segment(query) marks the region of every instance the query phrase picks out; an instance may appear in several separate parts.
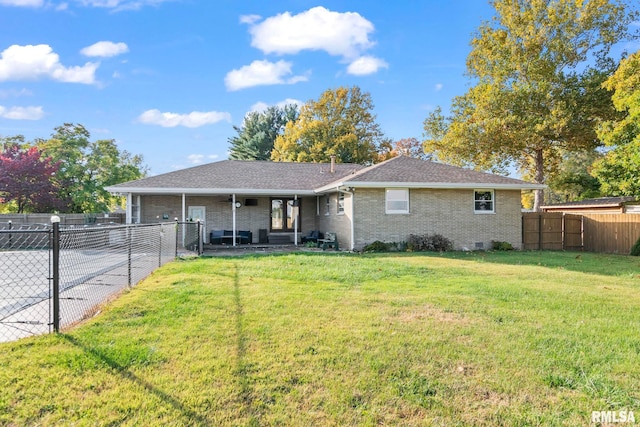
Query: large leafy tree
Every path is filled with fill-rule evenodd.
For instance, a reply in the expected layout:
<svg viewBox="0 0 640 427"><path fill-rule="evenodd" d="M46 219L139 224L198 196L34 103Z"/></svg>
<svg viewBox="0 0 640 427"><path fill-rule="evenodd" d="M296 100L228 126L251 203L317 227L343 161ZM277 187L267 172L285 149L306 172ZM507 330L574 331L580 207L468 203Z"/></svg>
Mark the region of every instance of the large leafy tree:
<svg viewBox="0 0 640 427"><path fill-rule="evenodd" d="M600 181L592 175L592 164L603 156L596 150L591 151L582 151L566 152L562 154L560 164L559 171L548 179L549 193L545 198L547 203L560 203L570 201L574 201L598 197L601 195L600 189L601 185Z"/></svg>
<svg viewBox="0 0 640 427"><path fill-rule="evenodd" d="M605 122L598 130L598 135L610 149L606 154L603 159L595 164L594 173L602 183L602 190L605 195L640 195L640 51L621 61L618 69L605 83L606 88L614 91L613 100L616 109L625 115L618 120Z"/></svg>
<svg viewBox="0 0 640 427"><path fill-rule="evenodd" d="M42 156L40 151L35 147L22 146L15 141L24 139L15 139L3 142L0 154L0 196L4 203L14 204L18 213L31 212L49 212L59 209L64 206L64 202L58 198L58 183L56 179L56 174L59 165L55 163L50 158Z"/></svg>
<svg viewBox="0 0 640 427"><path fill-rule="evenodd" d="M229 138L228 141L231 145L229 157L236 160L270 160L275 141L278 135L282 134L286 125L290 121L295 121L298 116L298 108L294 103L283 107L272 106L261 112L251 112L246 115L244 119L241 127L233 126L238 135Z"/></svg>
<svg viewBox="0 0 640 427"><path fill-rule="evenodd" d="M298 120L288 122L282 135L277 137L271 158L276 161L313 162L328 162L333 154L338 162L347 163L370 164L378 160L379 150L389 145L373 113L374 108L370 94L362 91L359 87L354 86L350 88L342 87L325 91L317 101L310 101L302 106Z"/></svg>
<svg viewBox="0 0 640 427"><path fill-rule="evenodd" d="M58 178L61 182L60 195L70 201L65 210L71 212L106 212L113 208L120 200L106 191L104 187L127 181L141 178L145 176L146 172L142 157L138 155L133 155L126 151L120 151L114 140L104 140L90 141L90 132L81 125L67 123L56 128L50 139L37 141L37 145L45 155L50 157L59 164Z"/></svg>
<svg viewBox="0 0 640 427"><path fill-rule="evenodd" d="M466 94L452 100L451 117L445 118L438 109L425 120L425 150L434 152L440 160L503 172L510 166L517 166L525 178L544 184L547 178L557 172L562 152L589 151L599 144L595 131L597 121L614 115L609 92L600 85L613 69L613 62L606 57L611 46L628 36L628 25L636 15L623 0L496 0L491 3L496 11L495 17L481 26L471 43L472 49L467 61L468 74L476 81ZM536 192L534 209L538 209L544 197L541 190Z"/></svg>

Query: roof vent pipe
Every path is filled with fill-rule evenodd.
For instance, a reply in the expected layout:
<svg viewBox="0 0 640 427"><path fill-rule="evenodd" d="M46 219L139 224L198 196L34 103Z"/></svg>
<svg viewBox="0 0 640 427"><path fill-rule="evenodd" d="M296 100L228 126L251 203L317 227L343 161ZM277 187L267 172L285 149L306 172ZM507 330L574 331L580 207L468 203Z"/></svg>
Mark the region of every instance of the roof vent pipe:
<svg viewBox="0 0 640 427"><path fill-rule="evenodd" d="M335 169L336 157L335 155L331 155L331 158L330 173L335 173Z"/></svg>

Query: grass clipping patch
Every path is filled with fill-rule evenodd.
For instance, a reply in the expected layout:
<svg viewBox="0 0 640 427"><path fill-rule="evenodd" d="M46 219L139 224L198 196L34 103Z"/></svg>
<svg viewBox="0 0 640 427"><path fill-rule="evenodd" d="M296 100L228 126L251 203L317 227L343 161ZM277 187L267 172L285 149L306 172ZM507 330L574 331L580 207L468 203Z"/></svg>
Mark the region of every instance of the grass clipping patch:
<svg viewBox="0 0 640 427"><path fill-rule="evenodd" d="M637 258L548 253L531 253L346 255L310 253L190 260L170 263L107 307L102 314L67 334L32 338L0 346L0 425L370 425L385 424L408 425L582 425L590 423L591 411L639 408L640 342L635 325L640 324L640 282Z"/></svg>

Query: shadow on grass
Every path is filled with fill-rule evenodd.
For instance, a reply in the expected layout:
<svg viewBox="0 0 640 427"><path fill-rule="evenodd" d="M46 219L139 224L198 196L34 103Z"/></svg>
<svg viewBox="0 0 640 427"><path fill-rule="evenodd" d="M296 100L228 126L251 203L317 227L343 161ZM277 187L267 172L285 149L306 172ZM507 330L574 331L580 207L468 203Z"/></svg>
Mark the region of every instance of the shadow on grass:
<svg viewBox="0 0 640 427"><path fill-rule="evenodd" d="M624 255L606 254L600 254L584 252L550 251L490 251L454 252L434 253L427 252L419 253L404 253L386 254L390 256L405 256L409 257L413 256L436 257L466 261L511 265L524 265L555 269L562 269L575 272L613 276L627 276L634 279L640 279L640 257L632 257Z"/></svg>
<svg viewBox="0 0 640 427"><path fill-rule="evenodd" d="M350 257L354 258L363 257L376 257L382 259L389 257L433 257L453 259L464 261L483 262L511 265L525 265L566 270L590 274L597 274L615 276L626 276L636 279L640 279L640 257L632 257L625 255L591 253L587 252L548 251L473 251L469 252L455 251L439 253L435 252L399 252L373 253L327 252L301 251L281 252L279 253L246 253L241 256L220 256L221 259L233 260L252 258L284 258L293 256L300 257Z"/></svg>
<svg viewBox="0 0 640 427"><path fill-rule="evenodd" d="M173 407L185 419L185 425L190 425L194 423L201 425L211 425L210 421L200 414L187 407L181 402L166 392L156 387L152 384L141 378L136 375L104 353L97 349L89 346L72 336L65 334L59 335L73 345L83 350L85 353L94 357L114 370L124 379L132 382L140 386L163 402Z"/></svg>
<svg viewBox="0 0 640 427"><path fill-rule="evenodd" d="M243 321L244 313L241 297L240 288L240 281L237 263L233 263L234 277L234 291L236 342L236 372L240 389L240 403L242 407L243 414L249 418L251 425L258 423L259 419L259 412L255 406L254 391L249 377L250 365L246 362L247 344L247 338L245 333Z"/></svg>

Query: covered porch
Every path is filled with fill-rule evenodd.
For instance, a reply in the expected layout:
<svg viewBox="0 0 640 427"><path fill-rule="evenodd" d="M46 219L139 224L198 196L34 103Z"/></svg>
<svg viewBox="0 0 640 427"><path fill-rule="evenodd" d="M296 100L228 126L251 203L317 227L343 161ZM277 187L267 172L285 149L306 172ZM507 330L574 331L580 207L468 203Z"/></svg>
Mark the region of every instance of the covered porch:
<svg viewBox="0 0 640 427"><path fill-rule="evenodd" d="M235 192L220 194L192 194L185 192L178 194L128 194L127 223L150 223L174 220L185 221L200 221L204 224L203 229L205 245L213 247L219 246L266 245L288 245L297 246L303 244L303 238L313 230L318 230L321 198L315 195L290 193L282 194L264 194Z"/></svg>

